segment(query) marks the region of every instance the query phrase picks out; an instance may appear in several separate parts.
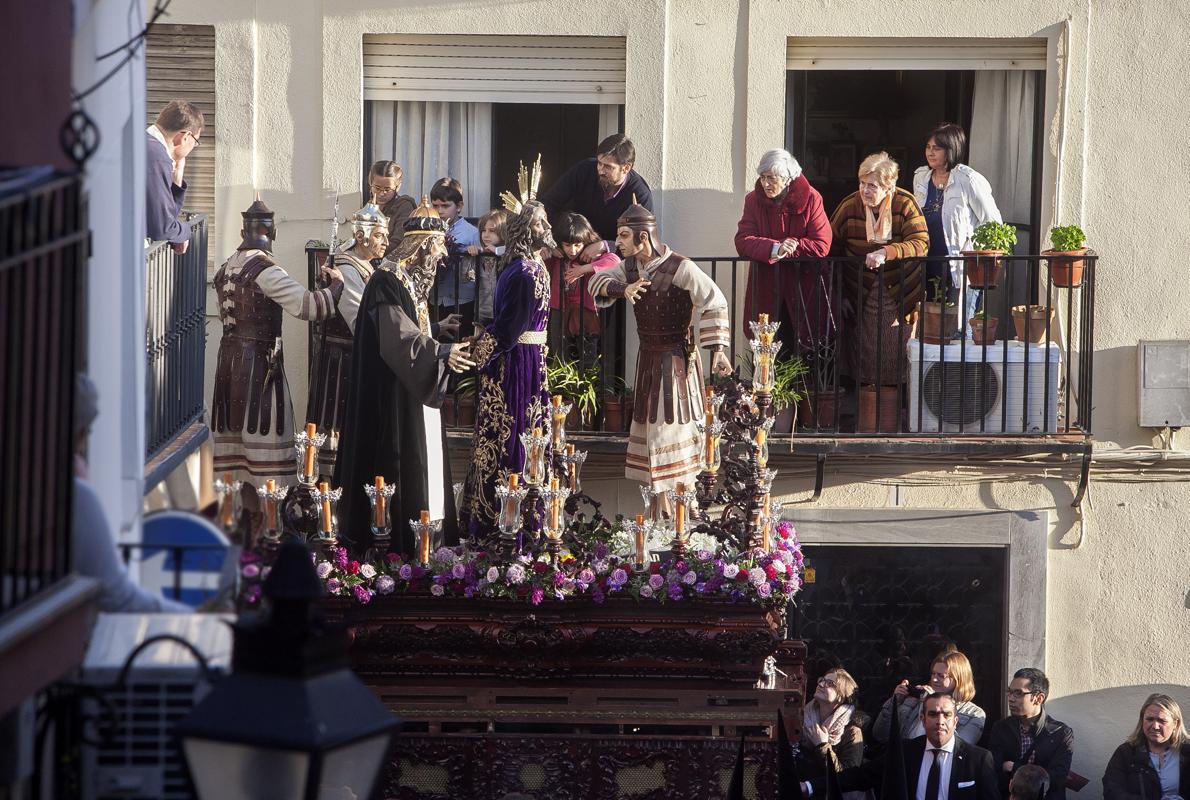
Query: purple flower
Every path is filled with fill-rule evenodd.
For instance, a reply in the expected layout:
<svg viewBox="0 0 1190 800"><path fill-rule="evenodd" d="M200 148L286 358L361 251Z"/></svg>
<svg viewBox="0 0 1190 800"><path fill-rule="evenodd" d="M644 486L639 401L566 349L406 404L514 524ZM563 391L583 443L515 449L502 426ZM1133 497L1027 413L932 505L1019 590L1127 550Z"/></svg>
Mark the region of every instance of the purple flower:
<svg viewBox="0 0 1190 800"><path fill-rule="evenodd" d="M515 563L507 568L507 578L510 583L515 585L523 583L525 579L525 571L522 565L518 563Z"/></svg>
<svg viewBox="0 0 1190 800"><path fill-rule="evenodd" d="M464 596L467 598L471 598L475 595L476 588L475 586L469 585L464 588Z"/></svg>
<svg viewBox="0 0 1190 800"><path fill-rule="evenodd" d="M701 549L696 552L696 556L699 560L708 561L712 559L713 554L709 550Z"/></svg>
<svg viewBox="0 0 1190 800"><path fill-rule="evenodd" d="M578 573L577 579L580 583L589 584L595 581L595 574L589 569L585 568Z"/></svg>
<svg viewBox="0 0 1190 800"><path fill-rule="evenodd" d="M335 593L340 589L341 585L340 580L332 578L326 582L326 590L330 593Z"/></svg>
<svg viewBox="0 0 1190 800"><path fill-rule="evenodd" d="M594 548L594 560L601 560L607 557L609 551L607 545L602 542L597 542Z"/></svg>
<svg viewBox="0 0 1190 800"><path fill-rule="evenodd" d="M697 582L694 587L697 593L702 594L706 592L707 587L707 583L703 582Z"/></svg>
<svg viewBox="0 0 1190 800"><path fill-rule="evenodd" d="M443 596L445 592L444 588L441 584L435 583L430 587L430 591L433 596Z"/></svg>
<svg viewBox="0 0 1190 800"><path fill-rule="evenodd" d="M384 595L391 594L395 588L395 582L389 575L380 575L376 580L375 585L377 592Z"/></svg>
<svg viewBox="0 0 1190 800"><path fill-rule="evenodd" d="M596 586L592 591L592 598L594 602L598 604L604 601L605 597L602 591Z"/></svg>
<svg viewBox="0 0 1190 800"><path fill-rule="evenodd" d="M771 594L771 586L766 582L757 585L756 590L759 597L764 598L768 598Z"/></svg>
<svg viewBox="0 0 1190 800"><path fill-rule="evenodd" d="M330 574L333 568L329 562L324 561L317 564L316 568L316 572L319 578L325 580Z"/></svg>
<svg viewBox="0 0 1190 800"><path fill-rule="evenodd" d="M553 574L553 585L556 587L561 587L565 584L566 580L566 574L560 571L558 571Z"/></svg>
<svg viewBox="0 0 1190 800"><path fill-rule="evenodd" d="M256 578L260 573L260 568L255 564L247 564L242 567L242 574L244 578L251 579Z"/></svg>
<svg viewBox="0 0 1190 800"><path fill-rule="evenodd" d="M697 573L692 570L686 573L682 577L682 582L688 585L692 585L696 583L698 579Z"/></svg>
<svg viewBox="0 0 1190 800"><path fill-rule="evenodd" d="M544 591L538 587L533 589L531 596L531 603L534 605L538 605L544 600Z"/></svg>
<svg viewBox="0 0 1190 800"><path fill-rule="evenodd" d="M678 560L674 566L674 568L679 574L685 573L688 569L687 563L683 560Z"/></svg>
<svg viewBox="0 0 1190 800"><path fill-rule="evenodd" d="M767 576L764 570L759 567L754 567L748 571L748 578L751 583L758 586L763 583L767 582Z"/></svg>
<svg viewBox="0 0 1190 800"><path fill-rule="evenodd" d="M640 597L645 598L651 598L653 595L653 589L647 584L641 586L639 591Z"/></svg>
<svg viewBox="0 0 1190 800"><path fill-rule="evenodd" d="M627 582L628 578L627 574L622 568L618 568L612 572L612 573L608 580L608 584L617 588L622 587Z"/></svg>
<svg viewBox="0 0 1190 800"><path fill-rule="evenodd" d="M782 586L782 591L786 594L791 594L795 592L797 588L796 584L790 581L785 581Z"/></svg>
<svg viewBox="0 0 1190 800"><path fill-rule="evenodd" d="M352 590L357 601L365 605L371 602L372 596L370 591L364 585L356 584Z"/></svg>
<svg viewBox="0 0 1190 800"><path fill-rule="evenodd" d="M660 574L652 574L648 580L648 585L651 590L656 590L661 588L664 584L665 581Z"/></svg>
<svg viewBox="0 0 1190 800"><path fill-rule="evenodd" d="M349 562L347 550L344 548L336 548L335 555L335 566L341 570L346 570Z"/></svg>
<svg viewBox="0 0 1190 800"><path fill-rule="evenodd" d="M729 563L724 566L723 572L723 576L728 579L733 579L739 574L739 568L737 565Z"/></svg>
<svg viewBox="0 0 1190 800"><path fill-rule="evenodd" d="M486 574L486 578L489 583L495 583L499 578L499 571L497 567L493 566L488 569Z"/></svg>
<svg viewBox="0 0 1190 800"><path fill-rule="evenodd" d="M401 579L407 581L411 579L413 572L412 566L408 564L404 564L399 568L398 574Z"/></svg>
<svg viewBox="0 0 1190 800"><path fill-rule="evenodd" d="M260 585L253 585L248 590L246 594L247 603L254 604L259 601L262 593Z"/></svg>
<svg viewBox="0 0 1190 800"><path fill-rule="evenodd" d="M681 599L683 595L683 589L681 583L674 583L669 586L668 593L669 598L676 601Z"/></svg>
<svg viewBox="0 0 1190 800"><path fill-rule="evenodd" d="M455 563L451 568L451 576L455 579L463 579L466 575L466 567L460 563Z"/></svg>
<svg viewBox="0 0 1190 800"><path fill-rule="evenodd" d="M440 561L449 563L457 558L453 550L447 547L440 547L434 554L434 559Z"/></svg>
<svg viewBox="0 0 1190 800"><path fill-rule="evenodd" d="M681 574L675 569L669 571L666 575L665 579L667 583L671 584L676 584L680 582L681 578Z"/></svg>

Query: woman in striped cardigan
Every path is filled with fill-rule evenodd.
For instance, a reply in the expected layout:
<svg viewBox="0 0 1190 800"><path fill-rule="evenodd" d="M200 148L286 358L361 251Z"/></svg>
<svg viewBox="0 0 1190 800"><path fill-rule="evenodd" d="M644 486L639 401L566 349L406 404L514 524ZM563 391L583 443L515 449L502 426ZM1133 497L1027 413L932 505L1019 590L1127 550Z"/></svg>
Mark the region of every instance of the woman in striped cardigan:
<svg viewBox="0 0 1190 800"><path fill-rule="evenodd" d="M860 383L890 385L902 383L907 374L904 353L910 330L907 323L923 293L924 268L918 258L926 256L929 245L927 222L913 195L896 187L899 168L886 152L879 152L866 157L858 169L859 190L842 200L831 217L834 254L864 258L863 262L844 266L842 281L846 304L851 310L852 330L847 339L851 349L853 368Z"/></svg>

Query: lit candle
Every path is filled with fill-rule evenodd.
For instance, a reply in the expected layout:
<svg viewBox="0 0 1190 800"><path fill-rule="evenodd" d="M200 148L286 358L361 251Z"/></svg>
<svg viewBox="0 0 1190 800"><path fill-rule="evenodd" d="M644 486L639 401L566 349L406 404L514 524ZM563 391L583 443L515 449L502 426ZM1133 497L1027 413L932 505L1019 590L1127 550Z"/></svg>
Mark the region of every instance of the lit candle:
<svg viewBox="0 0 1190 800"><path fill-rule="evenodd" d="M303 471L303 475L309 476L313 475L315 454L316 450L313 441L317 431L316 423L310 422L306 424L306 432L307 442L304 454Z"/></svg>
<svg viewBox="0 0 1190 800"><path fill-rule="evenodd" d="M386 506L386 499L383 494L383 490L385 487L385 480L383 476L377 475L374 480L374 486L376 493L374 528L385 528Z"/></svg>
<svg viewBox="0 0 1190 800"><path fill-rule="evenodd" d="M421 510L420 514L419 543L419 563L428 564L430 547L430 514L428 510Z"/></svg>
<svg viewBox="0 0 1190 800"><path fill-rule="evenodd" d="M771 523L768 516L763 516L761 520L762 546L762 550L767 553L770 549L770 529Z"/></svg>
<svg viewBox="0 0 1190 800"><path fill-rule="evenodd" d="M644 514L637 514L635 520L636 526L634 531L635 539L636 562L644 564L645 539Z"/></svg>
<svg viewBox="0 0 1190 800"><path fill-rule="evenodd" d="M755 441L758 448L757 457L758 463L763 467L767 462L768 455L766 446L767 436L767 431L762 427L757 430Z"/></svg>
<svg viewBox="0 0 1190 800"><path fill-rule="evenodd" d="M766 313L760 313L758 316L758 322L760 326L767 325L769 321L769 315Z"/></svg>
<svg viewBox="0 0 1190 800"><path fill-rule="evenodd" d="M714 422L714 409L713 404L709 398L706 402L704 415L705 437L705 463L708 468L714 463L714 435L712 430Z"/></svg>
<svg viewBox="0 0 1190 800"><path fill-rule="evenodd" d="M329 496L329 486L328 482L324 481L319 483L319 489L321 496L322 531L329 532L332 530L332 517L331 502Z"/></svg>
<svg viewBox="0 0 1190 800"><path fill-rule="evenodd" d="M679 499L674 503L676 504L675 515L675 530L678 536L682 536L685 532L686 516L686 509L684 500ZM680 497L685 494L685 487L684 483L677 483L676 487L677 495Z"/></svg>
<svg viewBox="0 0 1190 800"><path fill-rule="evenodd" d="M234 505L233 490L232 486L233 482L233 474L230 472L225 472L223 476L223 481L228 490L224 493L222 508L222 519L224 525L230 527L234 521Z"/></svg>
<svg viewBox="0 0 1190 800"><path fill-rule="evenodd" d="M527 458L526 466L530 476L530 483L537 483L543 476L539 474L538 464L542 457L541 446L535 442L531 446ZM542 434L541 426L532 428L532 435L535 440L539 440Z"/></svg>
<svg viewBox="0 0 1190 800"><path fill-rule="evenodd" d="M276 501L273 496L276 489L276 483L274 479L268 479L266 482L266 515L267 525L270 530L277 530L277 510Z"/></svg>
<svg viewBox="0 0 1190 800"><path fill-rule="evenodd" d="M336 429L332 429L329 439L329 446L332 451L337 451L339 447L339 433Z"/></svg>
<svg viewBox="0 0 1190 800"><path fill-rule="evenodd" d="M559 527L559 497L558 493L559 487L559 479L553 476L550 481L551 498L550 509L550 527L552 531L557 531Z"/></svg>
<svg viewBox="0 0 1190 800"><path fill-rule="evenodd" d="M577 462L572 458L567 462L568 470L568 479L571 490L576 490L577 476ZM575 456L576 446L573 444L567 444L566 449L567 455L571 457Z"/></svg>

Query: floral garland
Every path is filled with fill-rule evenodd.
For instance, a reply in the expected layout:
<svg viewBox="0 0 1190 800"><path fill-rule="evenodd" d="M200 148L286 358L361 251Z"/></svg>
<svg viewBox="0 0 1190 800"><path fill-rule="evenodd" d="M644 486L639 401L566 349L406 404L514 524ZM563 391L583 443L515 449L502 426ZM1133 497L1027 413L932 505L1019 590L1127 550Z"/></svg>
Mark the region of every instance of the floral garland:
<svg viewBox="0 0 1190 800"><path fill-rule="evenodd" d="M376 596L411 595L516 600L536 605L548 601L566 601L585 596L597 604L614 595L630 596L642 602L677 602L700 598L716 598L736 602L751 602L764 607L780 607L789 602L802 586L803 554L792 522L780 521L775 529L775 548L769 552L756 549L731 555L700 548L682 558L649 563L643 572L635 572L628 555L613 555L605 542L595 543L590 562L582 563L572 555L564 555L555 567L547 555L520 555L509 564L497 555L461 547L437 549L425 566L408 562L393 552L382 561L362 562L351 560L346 550L338 547L330 560L315 560L316 570L329 595L354 598L358 603L369 604ZM245 577L257 578L260 568L245 564Z"/></svg>

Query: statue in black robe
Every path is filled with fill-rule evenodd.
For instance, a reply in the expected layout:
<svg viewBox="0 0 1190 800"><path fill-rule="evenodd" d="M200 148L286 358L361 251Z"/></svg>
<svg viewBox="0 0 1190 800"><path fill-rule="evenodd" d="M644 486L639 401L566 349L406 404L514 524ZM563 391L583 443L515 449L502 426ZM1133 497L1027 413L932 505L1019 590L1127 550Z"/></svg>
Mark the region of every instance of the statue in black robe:
<svg viewBox="0 0 1190 800"><path fill-rule="evenodd" d="M432 520L443 520L443 539L433 545L458 543L458 528L446 444L439 411L445 391L447 368L460 372L472 366L467 343L439 343L430 324L426 300L437 262L445 252L445 227L435 210L425 202L407 222L397 261L384 261L368 281L357 316L346 420L334 482L344 490L340 506L340 529L360 555L371 545L371 507L364 489L378 474L397 489L391 502L393 549L408 555L417 552L408 522L419 518L421 510L430 510Z"/></svg>

